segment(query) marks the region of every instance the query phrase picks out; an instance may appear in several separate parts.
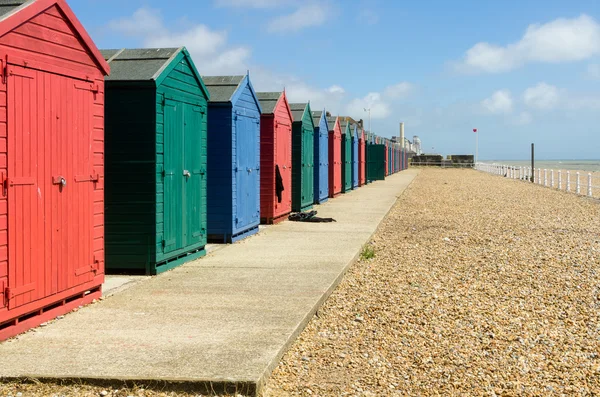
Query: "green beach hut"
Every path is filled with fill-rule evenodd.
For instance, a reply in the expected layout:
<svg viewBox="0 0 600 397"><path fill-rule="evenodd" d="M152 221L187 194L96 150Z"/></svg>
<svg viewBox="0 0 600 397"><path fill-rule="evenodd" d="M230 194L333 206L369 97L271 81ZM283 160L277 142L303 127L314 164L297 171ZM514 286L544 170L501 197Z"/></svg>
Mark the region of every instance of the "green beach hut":
<svg viewBox="0 0 600 397"><path fill-rule="evenodd" d="M293 117L292 130L292 211L299 212L312 208L314 200L314 125L310 104L306 103L290 103L290 109Z"/></svg>
<svg viewBox="0 0 600 397"><path fill-rule="evenodd" d="M106 78L105 93L105 226L106 272L157 274L204 254L206 241L206 218L207 102L209 94L187 50L179 48L105 50L101 51L111 68L111 75Z"/></svg>
<svg viewBox="0 0 600 397"><path fill-rule="evenodd" d="M351 124L347 118L343 117L341 123L342 137L341 142L342 148L341 152L342 156L342 193L346 193L352 190L352 128Z"/></svg>

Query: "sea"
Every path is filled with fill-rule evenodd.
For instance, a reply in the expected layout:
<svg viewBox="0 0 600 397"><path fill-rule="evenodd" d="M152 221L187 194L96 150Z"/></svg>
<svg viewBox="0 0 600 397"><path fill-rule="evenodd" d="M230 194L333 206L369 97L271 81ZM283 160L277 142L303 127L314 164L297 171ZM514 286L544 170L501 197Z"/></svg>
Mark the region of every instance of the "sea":
<svg viewBox="0 0 600 397"><path fill-rule="evenodd" d="M600 172L600 160L535 160L535 168L560 170L571 170L593 172ZM489 160L481 162L488 163L493 163L506 165L519 167L520 166L531 166L531 160Z"/></svg>

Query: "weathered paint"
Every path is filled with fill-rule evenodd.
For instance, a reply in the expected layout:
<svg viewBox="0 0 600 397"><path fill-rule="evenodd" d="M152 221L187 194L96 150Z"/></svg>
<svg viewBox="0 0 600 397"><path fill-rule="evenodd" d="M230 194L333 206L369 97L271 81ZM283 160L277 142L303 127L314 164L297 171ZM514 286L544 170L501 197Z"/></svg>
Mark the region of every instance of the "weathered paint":
<svg viewBox="0 0 600 397"><path fill-rule="evenodd" d="M342 190L342 176L341 143L342 135L339 117L329 118L329 139L328 143L329 151L328 150L329 158L329 197L333 198L339 195Z"/></svg>
<svg viewBox="0 0 600 397"><path fill-rule="evenodd" d="M4 192L0 197L0 341L48 320L50 315L59 315L100 296L104 273L104 76L110 69L70 8L61 0L38 0L28 2L0 18L0 53L2 75L0 79L0 174Z"/></svg>
<svg viewBox="0 0 600 397"><path fill-rule="evenodd" d="M292 211L299 212L312 208L314 201L314 125L311 112L310 105L306 104L290 104L294 118L292 129Z"/></svg>
<svg viewBox="0 0 600 397"><path fill-rule="evenodd" d="M261 115L260 162L260 192L261 223L271 224L283 219L291 212L292 200L292 117L287 98L285 92L281 92L272 111L265 112L265 106ZM280 172L284 189L281 193L281 203L278 199L276 192L276 166ZM257 93L260 100L262 93Z"/></svg>
<svg viewBox="0 0 600 397"><path fill-rule="evenodd" d="M106 212L106 229L107 269L112 272L157 274L203 254L207 240L206 223L206 155L207 91L187 51L183 48L173 49L122 50L119 56L113 55L115 50L103 50L116 74L106 81L106 145L107 149L106 168L107 177ZM153 79L143 81L133 70L129 76L126 72L131 62L138 62L140 67L148 67L145 58L158 51L166 52L162 59L163 64Z"/></svg>
<svg viewBox="0 0 600 397"><path fill-rule="evenodd" d="M351 159L352 189L358 188L359 184L359 161L358 138L358 127L355 123L351 127L351 147L352 145Z"/></svg>
<svg viewBox="0 0 600 397"><path fill-rule="evenodd" d="M385 147L385 175L388 176L389 174L389 143L387 139L386 140L385 138L383 143Z"/></svg>
<svg viewBox="0 0 600 397"><path fill-rule="evenodd" d="M220 77L203 77L211 95L208 107L208 160L207 164L208 182L208 201L207 205L208 221L208 241L220 243L231 243L257 232L260 221L260 117L261 109L255 92L248 76L235 76L241 79L231 97L221 102L213 100L213 92L221 86L217 81L213 86L209 81Z"/></svg>
<svg viewBox="0 0 600 397"><path fill-rule="evenodd" d="M329 178L328 174L329 170L328 145L328 140L329 132L327 118L327 113L324 109L322 112L313 112L314 132L314 203L317 204L327 201L329 196Z"/></svg>

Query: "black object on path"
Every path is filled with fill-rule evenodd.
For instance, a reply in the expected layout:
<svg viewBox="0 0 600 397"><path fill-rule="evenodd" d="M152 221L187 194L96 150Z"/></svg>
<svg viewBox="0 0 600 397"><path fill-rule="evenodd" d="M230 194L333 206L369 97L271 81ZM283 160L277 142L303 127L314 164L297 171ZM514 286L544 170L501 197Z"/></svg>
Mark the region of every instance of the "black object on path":
<svg viewBox="0 0 600 397"><path fill-rule="evenodd" d="M316 217L317 211L313 210L308 212L301 212L290 214L288 218L291 221L304 222L325 223L332 222L336 222L336 220L332 218L324 218Z"/></svg>

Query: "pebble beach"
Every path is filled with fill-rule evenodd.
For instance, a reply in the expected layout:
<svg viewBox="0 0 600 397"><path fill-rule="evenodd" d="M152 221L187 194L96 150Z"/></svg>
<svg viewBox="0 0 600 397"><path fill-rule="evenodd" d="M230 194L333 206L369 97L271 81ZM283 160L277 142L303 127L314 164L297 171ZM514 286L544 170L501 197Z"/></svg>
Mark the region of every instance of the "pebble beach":
<svg viewBox="0 0 600 397"><path fill-rule="evenodd" d="M265 396L497 396L530 395L582 396L600 394L600 201L471 170L447 169L424 169L399 199L368 244L360 259L349 269L343 280L282 359L266 385ZM133 389L113 389L82 385L72 385L8 383L0 386L0 395L40 396L44 395L193 396L194 392Z"/></svg>
<svg viewBox="0 0 600 397"><path fill-rule="evenodd" d="M600 387L600 201L470 170L425 169L402 196L378 230L371 243L376 257L358 261L281 362L270 380L267 395L325 395L329 396L438 395L502 396L507 395L598 395Z"/></svg>

